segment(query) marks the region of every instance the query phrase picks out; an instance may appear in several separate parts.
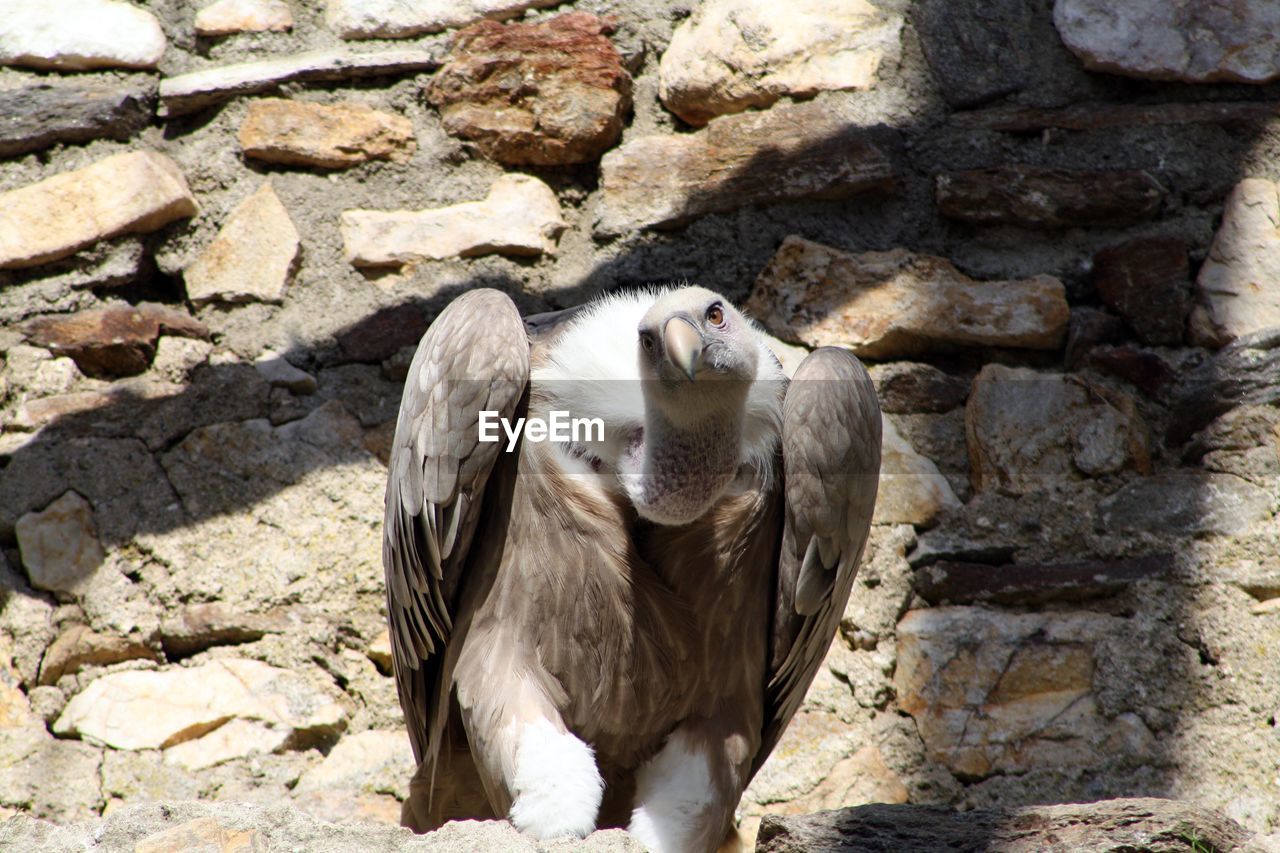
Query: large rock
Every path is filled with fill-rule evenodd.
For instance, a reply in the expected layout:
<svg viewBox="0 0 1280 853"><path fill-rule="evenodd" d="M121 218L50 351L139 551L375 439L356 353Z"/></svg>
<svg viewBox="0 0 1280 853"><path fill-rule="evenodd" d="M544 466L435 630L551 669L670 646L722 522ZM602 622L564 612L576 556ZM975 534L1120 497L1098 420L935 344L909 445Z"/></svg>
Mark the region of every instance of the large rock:
<svg viewBox="0 0 1280 853"><path fill-rule="evenodd" d="M969 382L964 378L948 374L930 365L912 362L897 361L869 366L869 371L882 412L895 414L944 413L963 405L969 393Z"/></svg>
<svg viewBox="0 0 1280 853"><path fill-rule="evenodd" d="M1212 420L1239 405L1273 405L1280 400L1280 329L1272 328L1250 334L1225 347L1212 357L1183 375L1181 385L1171 410L1173 415L1167 428L1170 442L1181 443Z"/></svg>
<svg viewBox="0 0 1280 853"><path fill-rule="evenodd" d="M1093 171L1035 167L1020 165L940 173L936 179L935 196L939 211L945 217L983 225L1001 224L1042 228L1064 228L1082 226L1122 226L1151 218L1159 211L1166 190L1146 171L1124 170Z"/></svg>
<svg viewBox="0 0 1280 853"><path fill-rule="evenodd" d="M165 51L166 41L158 21L151 13L130 3L113 0L60 0L56 4L36 0L7 0L3 12L5 26L0 31L0 64L22 65L46 70L77 71L104 68L155 68Z"/></svg>
<svg viewBox="0 0 1280 853"><path fill-rule="evenodd" d="M958 4L948 0L919 0L911 5L912 21L920 36L921 48L944 99L953 107L970 107L1035 86L1034 66L1042 47L1038 44L1035 26L1036 10L1021 0L987 0L979 5Z"/></svg>
<svg viewBox="0 0 1280 853"><path fill-rule="evenodd" d="M1099 251L1093 259L1093 284L1100 298L1118 313L1143 342L1150 345L1178 346L1182 341L1189 304L1189 267L1186 241L1176 238L1141 238Z"/></svg>
<svg viewBox="0 0 1280 853"><path fill-rule="evenodd" d="M147 369L155 352L157 342L161 335L208 339L209 330L183 310L153 303L142 303L136 306L125 305L82 311L68 316L60 315L38 318L27 324L27 335L30 342L48 349L52 354L69 356L85 375L97 377L115 377L135 375Z"/></svg>
<svg viewBox="0 0 1280 853"><path fill-rule="evenodd" d="M745 309L780 338L810 346L841 345L869 358L890 358L915 355L962 346L997 346L1055 350L1062 342L1069 315L1063 285L1056 279L1045 275L1018 281L982 282L969 279L944 259L899 249L853 255L794 236L788 237L758 277Z"/></svg>
<svg viewBox="0 0 1280 853"><path fill-rule="evenodd" d="M157 656L154 650L136 639L97 633L84 625L74 625L64 631L47 650L41 664L40 684L55 684L63 675L76 673L85 666L103 666L130 660L142 659L155 660Z"/></svg>
<svg viewBox="0 0 1280 853"><path fill-rule="evenodd" d="M1192 314L1190 329L1193 342L1203 346L1220 347L1240 337L1269 327L1280 326L1280 194L1274 181L1251 177L1237 184L1225 201L1222 221L1196 280L1198 303Z"/></svg>
<svg viewBox="0 0 1280 853"><path fill-rule="evenodd" d="M1130 398L1092 384L1081 377L989 364L976 376L966 408L965 424L972 483L977 491L995 489L1007 494L1022 494L1049 487L1061 480L1085 476L1099 476L1130 468L1143 472L1152 470L1146 427Z"/></svg>
<svg viewBox="0 0 1280 853"><path fill-rule="evenodd" d="M402 116L373 109L358 103L320 104L277 98L262 98L252 103L237 136L247 158L285 165L331 168L344 168L372 160L408 161L417 147L411 122Z"/></svg>
<svg viewBox="0 0 1280 853"><path fill-rule="evenodd" d="M1097 526L1099 530L1110 533L1147 533L1159 536L1190 536L1201 534L1236 536L1243 534L1252 526L1270 518L1277 502L1270 491L1232 474L1187 470L1166 472L1134 481L1099 504Z"/></svg>
<svg viewBox="0 0 1280 853"><path fill-rule="evenodd" d="M244 32L277 32L290 30L293 25L293 18L288 4L282 0L217 0L199 10L195 18L194 28L197 35L211 37Z"/></svg>
<svg viewBox="0 0 1280 853"><path fill-rule="evenodd" d="M618 140L630 102L630 77L622 66L620 54L606 35L612 27L591 13L575 12L534 23L501 24L488 20L466 28L456 35L448 61L437 71L425 93L428 100L438 107L447 132L471 141L487 156L504 163L520 165L560 165L593 162Z"/></svg>
<svg viewBox="0 0 1280 853"><path fill-rule="evenodd" d="M709 0L677 28L661 60L659 93L664 105L689 123L700 127L716 116L770 105L782 97L806 97L825 90L858 90L873 87L881 60L897 53L902 18L882 12L865 0L818 1L778 4L763 0Z"/></svg>
<svg viewBox="0 0 1280 853"><path fill-rule="evenodd" d="M1226 82L1265 83L1280 77L1280 43L1274 36L1280 25L1280 8L1268 3L1248 3L1228 8L1191 0L1132 0L1120 6L1101 0L1055 0L1054 23L1065 44L1082 60L1086 68L1140 78L1192 82Z"/></svg>
<svg viewBox="0 0 1280 853"><path fill-rule="evenodd" d="M24 567L33 586L47 591L71 593L103 563L104 552L98 538L92 508L86 500L74 491L67 491L57 500L38 512L29 513L19 518L15 526L15 532Z"/></svg>
<svg viewBox="0 0 1280 853"><path fill-rule="evenodd" d="M778 106L762 112L720 117L697 133L641 136L606 154L601 163L601 194L596 231L603 235L618 235L646 227L673 226L709 213L728 211L754 204L766 204L810 198L836 199L893 185L894 168L885 148L891 137L867 129L839 107L818 102Z"/></svg>
<svg viewBox="0 0 1280 853"><path fill-rule="evenodd" d="M61 84L43 83L0 91L0 156L7 157L47 148L60 142L86 142L101 138L126 140L150 124L156 95L154 85L125 85L102 82Z"/></svg>
<svg viewBox="0 0 1280 853"><path fill-rule="evenodd" d="M219 602L207 602L189 605L164 620L160 626L160 638L166 654L170 659L185 657L216 645L231 645L255 641L270 633L283 633L289 630L292 623L284 614L277 612L259 613L245 612L241 607L231 607Z"/></svg>
<svg viewBox="0 0 1280 853"><path fill-rule="evenodd" d="M165 749L199 738L234 719L259 721L271 728L304 740L339 732L349 714L337 689L295 673L254 660L227 658L190 668L173 668L156 671L124 671L101 676L72 698L53 727L55 734L78 737L118 749Z"/></svg>
<svg viewBox="0 0 1280 853"><path fill-rule="evenodd" d="M347 210L340 217L345 259L358 267L398 265L426 259L474 256L493 253L521 256L534 256L555 251L555 239L566 226L555 194L546 184L528 175L507 174L494 181L485 200L422 211L391 211Z"/></svg>
<svg viewBox="0 0 1280 853"><path fill-rule="evenodd" d="M196 201L177 166L168 157L150 150L112 155L84 168L62 173L25 187L0 194L0 269L33 266L62 258L99 240L127 233L143 233L156 230L174 220L195 215Z"/></svg>
<svg viewBox="0 0 1280 853"><path fill-rule="evenodd" d="M875 524L896 524L900 523L928 526L946 511L958 508L960 503L947 480L939 471L933 461L918 453L900 434L890 419L886 417L883 421L882 460L879 486L873 519Z"/></svg>
<svg viewBox="0 0 1280 853"><path fill-rule="evenodd" d="M529 9L558 5L557 0L426 0L422 2L406 3L401 0L328 0L326 18L328 25L344 39L399 38L463 26L485 18L504 19L518 16Z"/></svg>
<svg viewBox="0 0 1280 853"><path fill-rule="evenodd" d="M254 193L243 200L232 210L222 228L201 255L183 273L188 298L196 305L212 301L235 302L281 302L298 257L300 242L297 230L268 180Z"/></svg>

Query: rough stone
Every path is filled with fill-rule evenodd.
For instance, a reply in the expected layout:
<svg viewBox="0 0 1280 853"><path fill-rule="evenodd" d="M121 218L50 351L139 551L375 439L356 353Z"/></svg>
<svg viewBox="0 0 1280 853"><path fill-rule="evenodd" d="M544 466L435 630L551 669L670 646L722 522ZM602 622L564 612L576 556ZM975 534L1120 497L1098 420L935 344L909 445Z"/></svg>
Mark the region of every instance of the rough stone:
<svg viewBox="0 0 1280 853"><path fill-rule="evenodd" d="M1229 8L1202 4L1192 0L1136 0L1118 7L1100 0L1055 0L1054 23L1065 44L1077 55L1088 69L1147 79L1172 80L1196 83L1219 82L1265 83L1280 77L1280 44L1273 35L1280 27L1280 10L1269 4L1247 4Z"/></svg>
<svg viewBox="0 0 1280 853"><path fill-rule="evenodd" d="M87 744L51 738L43 729L24 728L0 730L0 805L18 807L31 816L53 818L61 821L90 819L98 815L101 803L100 769L102 762L102 751ZM18 842L11 845L5 837L5 823L0 823L0 848L19 850L39 850L38 844Z"/></svg>
<svg viewBox="0 0 1280 853"><path fill-rule="evenodd" d="M1012 563L1000 565L943 561L936 562L917 571L912 584L921 597L932 605L986 603L1035 606L1053 602L1079 602L1114 595L1136 582L1164 576L1174 568L1174 558L1165 554L1121 560L1092 560L1069 563L1039 564Z"/></svg>
<svg viewBox="0 0 1280 853"><path fill-rule="evenodd" d="M318 382L313 375L293 366L281 355L271 350L265 350L254 360L254 366L266 381L274 387L284 387L295 393L304 395L314 393L318 387Z"/></svg>
<svg viewBox="0 0 1280 853"><path fill-rule="evenodd" d="M1101 300L1116 311L1144 344L1175 346L1181 344L1189 303L1189 267L1186 242L1178 238L1142 238L1102 250L1094 256L1093 284Z"/></svg>
<svg viewBox="0 0 1280 853"><path fill-rule="evenodd" d="M0 193L0 269L34 266L62 258L92 243L121 234L151 232L175 220L194 215L197 204L176 164L164 155L148 150L112 155L84 168L66 172L18 189Z"/></svg>
<svg viewBox="0 0 1280 853"><path fill-rule="evenodd" d="M453 0L431 0L409 4L393 0L328 0L326 18L327 25L345 39L400 38L459 27L487 18L499 20L518 16L527 10L557 5L557 0Z"/></svg>
<svg viewBox="0 0 1280 853"><path fill-rule="evenodd" d="M372 160L408 161L417 147L412 124L404 117L356 103L321 104L278 98L266 98L253 101L237 136L246 157L278 164L336 169L345 168Z"/></svg>
<svg viewBox="0 0 1280 853"><path fill-rule="evenodd" d="M1070 309L1066 345L1064 351L1064 366L1071 371L1084 364L1094 348L1101 344L1121 342L1125 337L1125 328L1122 320L1109 312L1100 309L1084 306Z"/></svg>
<svg viewBox="0 0 1280 853"><path fill-rule="evenodd" d="M1267 329L1244 337L1225 347L1212 357L1182 376L1181 387L1171 408L1172 416L1168 429L1168 436L1171 443L1180 444L1215 418L1239 405L1269 405L1280 401L1280 329Z"/></svg>
<svg viewBox="0 0 1280 853"><path fill-rule="evenodd" d="M761 0L715 0L701 5L676 30L660 62L660 96L664 105L692 125L701 126L716 116L771 105L782 97L808 97L825 90L864 90L873 87L881 60L898 52L902 17L884 13L865 0L840 0L834 3L807 1L782 5Z"/></svg>
<svg viewBox="0 0 1280 853"><path fill-rule="evenodd" d="M868 129L835 105L814 102L794 105L777 105L767 111L719 117L694 134L639 136L605 155L601 162L601 198L595 230L601 235L618 235L646 227L676 226L705 214L728 211L749 205L808 199L840 199L865 191L889 189L894 181L894 166L885 151L893 137Z"/></svg>
<svg viewBox="0 0 1280 853"><path fill-rule="evenodd" d="M125 141L150 124L156 95L155 87L135 84L126 85L96 82L63 84L40 83L21 88L0 90L0 156L9 157L47 148L58 143L81 143L103 138Z"/></svg>
<svg viewBox="0 0 1280 853"><path fill-rule="evenodd" d="M388 675L392 670L392 649L388 630L383 630L367 647L365 653L381 672Z"/></svg>
<svg viewBox="0 0 1280 853"><path fill-rule="evenodd" d="M333 748L320 764L304 773L294 790L298 793L326 789L346 789L377 793L395 794L402 798L407 795L407 781L416 768L408 738L404 731L387 731L371 730L344 736Z"/></svg>
<svg viewBox="0 0 1280 853"><path fill-rule="evenodd" d="M989 364L976 376L966 408L965 424L972 484L976 491L995 489L1006 494L1024 494L1079 475L1098 476L1130 468L1146 473L1152 469L1146 428L1131 399L1094 385L1081 377Z"/></svg>
<svg viewBox="0 0 1280 853"><path fill-rule="evenodd" d="M1088 171L1013 165L1001 167L940 173L936 178L935 197L939 212L945 217L983 225L1003 224L1035 228L1064 228L1080 226L1122 226L1152 218L1159 210L1165 194L1164 188L1147 172L1134 170Z"/></svg>
<svg viewBox="0 0 1280 853"><path fill-rule="evenodd" d="M195 15L194 28L198 36L213 37L245 32L279 32L291 30L294 22L290 8L284 0L217 0L203 8Z"/></svg>
<svg viewBox="0 0 1280 853"><path fill-rule="evenodd" d="M1220 347L1238 338L1269 327L1280 326L1280 195L1273 181L1250 177L1236 185L1225 202L1222 221L1196 280L1198 303L1191 314L1190 329L1192 341L1203 346Z"/></svg>
<svg viewBox="0 0 1280 853"><path fill-rule="evenodd" d="M945 100L954 107L969 107L1023 90L1033 81L1033 57L1042 47L1035 39L1032 27L1034 9L1019 0L989 0L977 6L959 5L948 0L921 0L912 6L912 20L920 35L924 56Z"/></svg>
<svg viewBox="0 0 1280 853"><path fill-rule="evenodd" d="M55 684L63 675L75 673L85 666L94 665L103 666L124 661L141 659L156 660L156 654L151 648L136 639L100 634L82 625L75 625L64 631L47 650L41 665L40 683L47 685Z"/></svg>
<svg viewBox="0 0 1280 853"><path fill-rule="evenodd" d="M255 192L237 204L216 236L200 256L183 274L188 298L197 305L212 301L235 302L281 302L298 257L300 244L297 230L268 180Z"/></svg>
<svg viewBox="0 0 1280 853"><path fill-rule="evenodd" d="M221 725L204 735L180 742L164 751L164 763L191 771L200 771L231 760L275 752L285 746L289 740L291 733L288 728L276 728L258 721L235 718Z"/></svg>
<svg viewBox="0 0 1280 853"><path fill-rule="evenodd" d="M330 49L303 53L283 58L259 60L216 67L162 79L159 88L162 115L168 117L190 113L239 96L259 93L287 83L354 79L362 77L411 73L433 70L440 63L434 53L419 49L404 49L367 53L356 53L343 49Z"/></svg>
<svg viewBox="0 0 1280 853"><path fill-rule="evenodd" d="M402 304L381 309L352 326L339 332L337 337L344 359L351 362L378 363L408 347L415 352L419 341L429 326L431 317L419 307L411 304Z"/></svg>
<svg viewBox="0 0 1280 853"><path fill-rule="evenodd" d="M884 418L883 423L881 473L874 515L872 521L876 524L896 524L901 523L927 526L935 522L942 513L959 507L960 503L948 482L932 461L918 453L900 434L890 419Z"/></svg>
<svg viewBox="0 0 1280 853"><path fill-rule="evenodd" d="M147 69L156 67L166 48L166 41L158 21L151 13L132 4L115 0L60 0L55 4L31 0L8 0L4 12L6 27L0 31L0 64L20 65L44 70L77 71L105 68Z"/></svg>
<svg viewBox="0 0 1280 853"><path fill-rule="evenodd" d="M114 377L135 375L148 369L154 354L157 340L163 335L208 339L208 328L182 310L152 303L142 303L137 306L126 305L82 311L69 316L39 317L26 325L29 342L48 349L52 354L69 356L84 374L95 377Z"/></svg>
<svg viewBox="0 0 1280 853"><path fill-rule="evenodd" d="M68 491L41 511L24 514L15 524L15 531L24 567L33 586L52 592L72 592L103 563L104 552L98 538L92 508L82 496L73 491Z"/></svg>
<svg viewBox="0 0 1280 853"><path fill-rule="evenodd" d="M605 34L612 28L592 13L574 12L533 23L500 24L490 20L475 24L456 34L448 61L436 72L424 94L438 108L447 132L472 142L486 155L502 163L517 165L562 165L593 162L618 140L630 102L630 80L617 50Z"/></svg>
<svg viewBox="0 0 1280 853"><path fill-rule="evenodd" d="M190 668L172 668L161 671L125 671L101 676L72 698L53 728L61 736L76 736L119 749L145 749L168 748L203 736L233 719L260 721L297 739L341 731L348 714L335 687L319 684L302 675L253 660L229 658Z"/></svg>
<svg viewBox="0 0 1280 853"><path fill-rule="evenodd" d="M1244 451L1272 444L1280 427L1280 408L1269 406L1246 405L1226 412L1195 434L1184 450L1183 457L1185 461L1195 461L1214 451Z"/></svg>
<svg viewBox="0 0 1280 853"><path fill-rule="evenodd" d="M180 851L209 850L221 853L253 853L268 849L268 840L257 829L235 830L222 827L214 817L201 817L139 840L134 847L134 853L180 853Z"/></svg>
<svg viewBox="0 0 1280 853"><path fill-rule="evenodd" d="M1102 531L1117 533L1143 532L1158 535L1190 536L1200 534L1239 535L1271 516L1275 501L1267 490L1231 474L1186 470L1166 472L1134 481L1099 504L1097 526Z"/></svg>
<svg viewBox="0 0 1280 853"><path fill-rule="evenodd" d="M1112 374L1135 386L1149 397L1165 403L1177 381L1177 373L1172 366L1156 353L1131 347L1119 347L1104 346L1095 348L1089 355L1088 364Z"/></svg>
<svg viewBox="0 0 1280 853"><path fill-rule="evenodd" d="M1147 104L1113 103L1100 102L1076 104L1058 108L997 107L954 114L948 121L958 127L987 129L1004 132L1025 133L1047 129L1094 130L1113 128L1177 126L1200 124L1217 124L1227 126L1245 126L1268 120L1280 113L1280 101L1200 101Z"/></svg>
<svg viewBox="0 0 1280 853"><path fill-rule="evenodd" d="M189 656L212 646L239 644L255 641L270 633L283 633L290 629L290 620L280 612L248 613L239 608L230 608L218 601L188 605L176 614L164 620L160 626L160 638L167 657L173 659Z"/></svg>
<svg viewBox="0 0 1280 853"><path fill-rule="evenodd" d="M518 256L534 256L555 251L555 239L566 226L554 191L537 179L526 175L506 174L493 183L485 200L422 211L391 211L347 210L340 216L345 258L354 265L364 267L398 265L426 259L440 259L497 253Z"/></svg>
<svg viewBox="0 0 1280 853"><path fill-rule="evenodd" d="M168 336L162 336L157 340L155 354L152 359L151 366L155 373L167 380L179 384L187 382L194 370L207 362L214 349L213 344L206 340Z"/></svg>
<svg viewBox="0 0 1280 853"><path fill-rule="evenodd" d="M869 366L869 373L875 385L878 401L883 412L895 414L930 413L944 413L963 405L969 393L969 382L926 364L899 361Z"/></svg>
<svg viewBox="0 0 1280 853"><path fill-rule="evenodd" d="M1000 346L1055 350L1061 343L1069 317L1064 288L1058 280L1045 275L1019 281L981 282L967 278L944 259L899 249L853 255L793 236L787 238L758 278L745 309L777 337L811 346L844 345L860 356L882 358L909 356L961 346Z"/></svg>

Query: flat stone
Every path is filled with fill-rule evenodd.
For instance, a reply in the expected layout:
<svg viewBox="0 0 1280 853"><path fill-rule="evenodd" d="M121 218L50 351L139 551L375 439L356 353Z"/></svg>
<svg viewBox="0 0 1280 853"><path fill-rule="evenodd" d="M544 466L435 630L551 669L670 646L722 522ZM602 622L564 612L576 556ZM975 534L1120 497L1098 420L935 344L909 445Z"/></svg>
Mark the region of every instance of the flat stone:
<svg viewBox="0 0 1280 853"><path fill-rule="evenodd" d="M133 848L134 853L184 853L188 851L216 851L220 853L254 853L268 848L268 840L256 829L234 829L222 826L214 817L200 817L146 837L138 841Z"/></svg>
<svg viewBox="0 0 1280 853"><path fill-rule="evenodd" d="M809 97L826 90L864 90L873 87L883 58L898 54L902 17L883 12L865 0L840 0L826 3L813 0L782 5L764 0L713 0L698 6L692 16L677 27L660 62L659 94L664 105L690 124L700 127L716 116L771 105L782 97Z"/></svg>
<svg viewBox="0 0 1280 853"><path fill-rule="evenodd" d="M1190 327L1191 341L1202 346L1217 348L1245 335L1280 324L1280 232L1280 194L1274 181L1250 177L1238 183L1228 196L1224 206L1222 221L1196 280L1197 304L1192 313Z"/></svg>
<svg viewBox="0 0 1280 853"><path fill-rule="evenodd" d="M1141 238L1102 250L1094 255L1092 280L1099 297L1121 317L1144 344L1175 346L1182 342L1189 302L1189 267L1187 242L1178 238Z"/></svg>
<svg viewBox="0 0 1280 853"><path fill-rule="evenodd" d="M173 221L196 214L196 202L177 166L168 157L148 150L111 155L85 168L66 172L18 189L0 193L0 269L34 266L62 258L94 242L127 233L144 233L156 230Z"/></svg>
<svg viewBox="0 0 1280 853"><path fill-rule="evenodd" d="M813 347L828 345L847 346L858 355L876 359L911 356L963 346L995 346L1055 350L1062 342L1069 316L1063 284L1049 275L1016 281L982 282L967 278L945 259L897 249L886 252L847 253L790 235L761 272L745 308L779 338Z"/></svg>
<svg viewBox="0 0 1280 853"><path fill-rule="evenodd" d="M100 677L71 699L53 729L61 736L73 735L119 749L145 749L168 748L204 735L232 719L255 720L297 736L340 731L348 715L334 686L320 687L293 671L277 668L255 660L229 658L217 660L197 667L111 673Z"/></svg>
<svg viewBox="0 0 1280 853"><path fill-rule="evenodd" d="M291 219L268 180L255 192L237 204L218 233L197 259L183 274L188 298L197 305L213 301L281 303L299 255L300 237Z"/></svg>
<svg viewBox="0 0 1280 853"><path fill-rule="evenodd" d="M1168 440L1174 444L1181 444L1195 432L1217 417L1239 405L1273 405L1280 400L1280 329L1267 329L1238 339L1195 368L1183 374L1180 388L1171 407L1172 416L1168 428Z"/></svg>
<svg viewBox="0 0 1280 853"><path fill-rule="evenodd" d="M518 16L526 10L558 5L558 0L429 0L425 2L405 3L400 0L327 0L326 23L344 39L399 38L460 27L486 18L500 20Z"/></svg>
<svg viewBox="0 0 1280 853"><path fill-rule="evenodd" d="M948 482L931 460L917 452L900 434L890 419L884 418L882 426L882 456L879 488L872 522L876 524L908 524L927 526L935 522L942 513L959 507L960 503Z"/></svg>
<svg viewBox="0 0 1280 853"><path fill-rule="evenodd" d="M217 0L196 13L194 28L198 36L213 37L245 32L279 32L291 30L294 22L289 5L283 0Z"/></svg>
<svg viewBox="0 0 1280 853"><path fill-rule="evenodd" d="M1002 224L1040 228L1062 228L1082 226L1121 226L1149 219L1159 211L1166 190L1145 171L1129 170L1087 171L1014 165L1002 167L941 173L936 177L935 195L939 213L948 218L984 225Z"/></svg>
<svg viewBox="0 0 1280 853"><path fill-rule="evenodd" d="M969 393L969 381L950 375L930 365L911 362L897 361L869 366L869 372L874 384L881 411L895 414L944 413L963 405Z"/></svg>
<svg viewBox="0 0 1280 853"><path fill-rule="evenodd" d="M41 664L40 683L47 685L55 684L64 674L74 674L84 667L91 665L103 666L124 661L139 659L156 660L155 652L138 639L100 634L82 625L74 625L63 632L47 650Z"/></svg>
<svg viewBox="0 0 1280 853"><path fill-rule="evenodd" d="M344 736L332 749L322 762L302 775L294 791L299 793L330 788L354 789L371 793L397 793L403 796L407 795L407 782L416 768L408 738L403 731L387 731L371 730Z"/></svg>
<svg viewBox="0 0 1280 853"><path fill-rule="evenodd" d="M189 656L217 645L232 645L253 642L269 634L287 632L292 624L283 613L274 611L265 613L244 612L241 608L233 608L219 602L208 602L188 605L176 614L165 619L160 626L160 639L167 657L173 659Z"/></svg>
<svg viewBox="0 0 1280 853"><path fill-rule="evenodd" d="M555 193L544 183L528 175L506 174L493 183L485 200L422 211L390 211L349 210L341 213L340 224L346 261L361 267L400 265L420 260L475 256L494 253L517 256L534 256L555 251L555 239L566 226Z"/></svg>
<svg viewBox="0 0 1280 853"><path fill-rule="evenodd" d="M150 124L156 97L155 85L121 85L104 82L88 83L41 83L15 89L0 90L0 156L8 157L44 149L59 143L80 143L102 138L127 140Z"/></svg>
<svg viewBox="0 0 1280 853"><path fill-rule="evenodd" d="M271 350L265 350L254 360L254 366L266 381L274 387L282 387L303 395L314 393L318 387L318 382L313 375L293 366L281 355Z"/></svg>
<svg viewBox="0 0 1280 853"><path fill-rule="evenodd" d="M1097 346L1089 355L1088 364L1116 376L1133 385L1149 397L1162 402L1166 402L1177 382L1178 375L1172 366L1156 353L1131 347Z"/></svg>
<svg viewBox="0 0 1280 853"><path fill-rule="evenodd" d="M1280 43L1273 36L1280 27L1280 9L1270 4L1247 4L1230 10L1189 0L1134 0L1119 7L1101 0L1055 0L1053 21L1066 46L1090 69L1139 78L1197 83L1218 82L1265 83L1280 77Z"/></svg>
<svg viewBox="0 0 1280 853"><path fill-rule="evenodd" d="M918 31L925 58L946 102L953 107L969 107L1020 91L1034 83L1033 67L1040 34L1033 27L1036 12L1021 0L988 0L980 5L964 6L945 0L921 0L912 7L912 21Z"/></svg>
<svg viewBox="0 0 1280 853"><path fill-rule="evenodd" d="M103 68L155 69L166 48L165 37L155 16L139 7L115 0L60 0L55 4L32 0L7 0L4 12L6 26L0 33L0 64L21 65L45 70L80 71Z"/></svg>
<svg viewBox="0 0 1280 853"><path fill-rule="evenodd" d="M162 79L159 88L162 116L169 117L190 113L239 96L256 94L290 82L345 80L373 76L387 76L433 70L440 64L434 53L418 49L403 49L366 53L355 53L345 49L329 49L298 54L278 59L259 60L216 67Z"/></svg>
<svg viewBox="0 0 1280 853"><path fill-rule="evenodd" d="M203 736L181 742L163 751L165 764L184 768L189 771L199 771L229 761L259 754L269 754L284 747L290 736L290 730L275 728L261 722L236 718L219 726Z"/></svg>
<svg viewBox="0 0 1280 853"><path fill-rule="evenodd" d="M153 303L142 303L137 306L124 305L83 311L67 316L58 315L37 318L26 325L27 339L56 355L70 357L85 375L97 377L132 376L147 370L161 334L205 339L210 335L206 327L183 310Z"/></svg>
<svg viewBox="0 0 1280 853"><path fill-rule="evenodd" d="M562 165L593 162L620 138L623 120L630 107L631 79L623 67L620 54L606 35L613 28L592 13L575 12L532 23L502 24L487 20L468 27L455 35L450 55L425 90L426 99L438 108L447 132L470 141L487 156L502 163L517 165Z"/></svg>
<svg viewBox="0 0 1280 853"><path fill-rule="evenodd" d="M986 603L1020 606L1037 606L1052 602L1080 602L1114 595L1137 581L1165 576L1175 567L1173 555L1162 554L1121 560L1091 560L1067 563L1039 564L1012 563L995 566L991 564L939 561L917 571L913 583L915 591L931 605Z"/></svg>
<svg viewBox="0 0 1280 853"><path fill-rule="evenodd" d="M1196 124L1216 124L1231 127L1252 125L1270 120L1280 113L1280 101L1202 101L1152 104L1085 103L1056 108L1001 107L955 113L947 121L955 126L1018 133L1031 133L1046 129L1089 130L1136 127L1181 126ZM946 4L939 0L939 5L945 8Z"/></svg>
<svg viewBox="0 0 1280 853"><path fill-rule="evenodd" d="M1082 377L988 364L976 375L966 408L965 425L972 483L976 491L994 489L1009 495L1024 494L1052 486L1055 482L1086 476L1101 476L1129 468L1148 474L1151 469L1147 430L1131 398L1087 382Z"/></svg>
<svg viewBox="0 0 1280 853"><path fill-rule="evenodd" d="M408 161L417 147L411 122L402 116L374 109L357 103L319 104L279 98L266 98L253 101L239 131L238 139L246 157L278 164L327 168L345 168L372 160Z"/></svg>
<svg viewBox="0 0 1280 853"><path fill-rule="evenodd" d="M1272 444L1280 425L1280 409L1272 406L1245 405L1231 410L1219 417L1195 434L1184 450L1183 459L1187 461L1196 461L1208 453L1216 451L1245 451Z"/></svg>
<svg viewBox="0 0 1280 853"><path fill-rule="evenodd" d="M16 523L15 532L24 567L33 586L47 591L71 593L103 563L104 552L99 541L92 508L86 500L74 491L68 491L41 511L24 514Z"/></svg>
<svg viewBox="0 0 1280 853"><path fill-rule="evenodd" d="M1271 517L1274 500L1267 490L1231 474L1186 470L1166 472L1134 481L1101 502L1098 507L1097 529L1110 533L1149 533L1154 535L1191 536L1201 534L1236 536L1243 534L1252 526Z"/></svg>
<svg viewBox="0 0 1280 853"><path fill-rule="evenodd" d="M862 127L863 122L834 104L805 103L793 105L777 105L766 111L719 117L696 133L652 135L635 138L605 155L601 161L601 196L595 229L601 235L619 235L647 227L675 226L709 213L728 211L754 204L766 204L803 199L839 199L867 191L888 189L894 182L894 169L886 151L897 136Z"/></svg>

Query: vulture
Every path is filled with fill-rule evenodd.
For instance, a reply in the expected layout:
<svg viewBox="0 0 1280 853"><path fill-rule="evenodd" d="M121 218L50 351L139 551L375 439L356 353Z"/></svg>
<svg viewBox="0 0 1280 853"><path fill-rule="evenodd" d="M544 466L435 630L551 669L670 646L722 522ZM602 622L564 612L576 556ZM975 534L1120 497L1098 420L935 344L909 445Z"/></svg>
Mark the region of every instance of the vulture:
<svg viewBox="0 0 1280 853"><path fill-rule="evenodd" d="M710 289L684 286L613 294L574 309L522 319L511 298L496 290L474 289L452 301L423 335L407 375L389 462L383 552L395 680L417 766L402 811L402 824L422 833L453 819L507 819L533 837L584 836L599 828L623 827L654 852L710 851L735 838L734 817L741 796L795 713L837 629L868 536L880 468L881 415L872 384L860 361L844 349L823 347L808 355L789 380L759 326Z"/></svg>

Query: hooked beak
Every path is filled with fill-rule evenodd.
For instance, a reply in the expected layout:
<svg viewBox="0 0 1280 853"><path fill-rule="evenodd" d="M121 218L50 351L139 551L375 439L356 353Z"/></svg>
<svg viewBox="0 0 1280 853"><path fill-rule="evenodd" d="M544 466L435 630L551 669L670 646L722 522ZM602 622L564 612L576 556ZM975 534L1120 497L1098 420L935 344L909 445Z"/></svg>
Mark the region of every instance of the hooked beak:
<svg viewBox="0 0 1280 853"><path fill-rule="evenodd" d="M700 364L703 351L703 341L700 333L689 321L681 317L673 317L666 322L663 331L663 342L668 360L677 367L692 381Z"/></svg>

